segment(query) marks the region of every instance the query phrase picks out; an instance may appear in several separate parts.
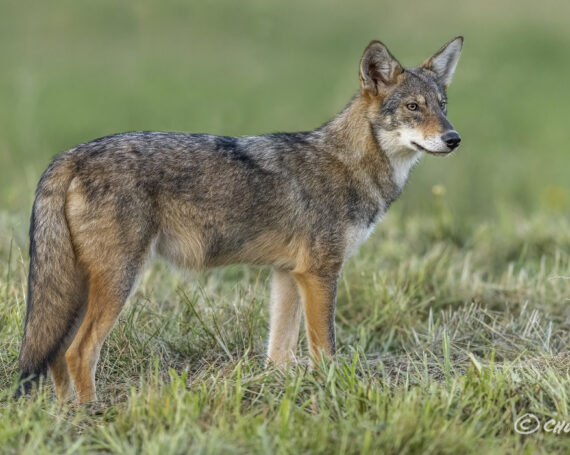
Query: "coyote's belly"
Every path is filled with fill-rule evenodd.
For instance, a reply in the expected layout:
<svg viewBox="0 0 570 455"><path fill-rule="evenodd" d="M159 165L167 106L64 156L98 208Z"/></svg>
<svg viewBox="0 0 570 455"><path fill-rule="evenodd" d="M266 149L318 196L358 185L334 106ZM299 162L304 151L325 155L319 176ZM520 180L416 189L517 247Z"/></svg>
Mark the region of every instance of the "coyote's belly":
<svg viewBox="0 0 570 455"><path fill-rule="evenodd" d="M285 270L293 270L304 262L306 247L305 243L300 239L276 230L270 230L265 232L248 235L241 232L234 232L235 236L231 238L228 232L221 233L215 230L209 232L196 228L187 228L178 232L164 231L158 234L156 252L177 266L183 268L197 269L234 264L269 265Z"/></svg>

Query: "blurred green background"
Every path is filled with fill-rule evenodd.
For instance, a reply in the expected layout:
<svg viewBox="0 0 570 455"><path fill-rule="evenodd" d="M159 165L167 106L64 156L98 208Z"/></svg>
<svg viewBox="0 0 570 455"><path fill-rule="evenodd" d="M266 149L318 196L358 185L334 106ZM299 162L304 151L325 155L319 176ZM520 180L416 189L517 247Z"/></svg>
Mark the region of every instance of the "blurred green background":
<svg viewBox="0 0 570 455"><path fill-rule="evenodd" d="M233 135L313 129L339 112L358 88L357 66L363 49L371 39L382 39L405 66L417 65L455 35L465 35L464 51L449 94L449 118L463 137L463 145L455 156L443 160L427 156L414 172L397 210L420 212L431 209L432 187L437 184L446 187L446 200L454 214L463 219L493 217L507 209L524 215L537 210L566 215L570 210L570 93L570 1L491 1L465 2L434 0L428 2L338 1L158 1L2 1L0 12L0 208L28 214L36 182L52 156L79 143L111 133L132 130L186 131Z"/></svg>

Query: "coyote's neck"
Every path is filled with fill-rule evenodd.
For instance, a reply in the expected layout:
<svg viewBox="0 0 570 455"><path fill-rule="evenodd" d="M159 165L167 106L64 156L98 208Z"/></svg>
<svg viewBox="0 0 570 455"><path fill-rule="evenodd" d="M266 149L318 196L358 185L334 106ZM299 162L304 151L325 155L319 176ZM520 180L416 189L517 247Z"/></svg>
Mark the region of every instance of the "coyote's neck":
<svg viewBox="0 0 570 455"><path fill-rule="evenodd" d="M371 182L379 187L383 198L388 206L399 196L407 180L409 172L418 159L419 153L406 150L391 150L388 144L380 142L381 132L375 130L370 117L378 112L369 113L371 109L370 102L358 95L338 116L321 128L322 139L326 142L327 150L341 160L358 180Z"/></svg>
<svg viewBox="0 0 570 455"><path fill-rule="evenodd" d="M322 131L324 138L329 144L329 150L337 155L343 162L350 163L357 163L371 153L377 154L381 151L377 142L374 138L370 122L367 118L367 110L368 106L363 101L361 97L357 96L333 119L322 127Z"/></svg>

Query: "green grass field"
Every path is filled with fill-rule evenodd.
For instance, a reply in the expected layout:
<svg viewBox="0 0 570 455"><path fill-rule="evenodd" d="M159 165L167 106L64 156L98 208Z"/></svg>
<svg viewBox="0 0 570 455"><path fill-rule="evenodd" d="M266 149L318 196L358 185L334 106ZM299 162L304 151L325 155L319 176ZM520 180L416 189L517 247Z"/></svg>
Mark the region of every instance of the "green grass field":
<svg viewBox="0 0 570 455"><path fill-rule="evenodd" d="M570 433L538 432L526 435L515 433L514 422L530 412L543 424L552 419L570 423L570 165L569 142L570 4L558 1L400 2L389 5L376 1L202 2L165 1L31 2L0 1L0 374L0 453L322 453L495 454L504 453L569 453ZM358 60L370 39L382 39L405 66L418 64L454 35L465 34L465 48L449 94L449 117L464 139L459 152L449 159L426 158L417 166L403 195L358 254L347 263L340 282L336 317L339 352L336 360L310 372L305 361L286 372L264 367L270 271L238 266L198 273L178 273L159 262L147 273L104 346L97 376L100 401L87 407L59 406L49 386L32 399L12 401L25 306L28 220L36 182L52 156L76 144L114 132L143 129L241 135L312 129L335 115L358 88ZM306 343L302 335L299 354L306 359Z"/></svg>

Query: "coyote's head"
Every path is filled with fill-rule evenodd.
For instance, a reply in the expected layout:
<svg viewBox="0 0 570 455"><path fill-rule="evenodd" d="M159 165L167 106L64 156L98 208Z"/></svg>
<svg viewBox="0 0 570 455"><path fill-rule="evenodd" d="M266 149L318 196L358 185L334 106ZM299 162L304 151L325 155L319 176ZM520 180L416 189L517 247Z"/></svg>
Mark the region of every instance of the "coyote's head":
<svg viewBox="0 0 570 455"><path fill-rule="evenodd" d="M423 152L435 155L446 155L457 148L462 139L446 117L446 90L450 83L462 49L463 37L456 37L418 67L405 70L380 41L372 41L365 50L360 65L360 74L362 94L370 102L367 114L376 137L384 151L388 154Z"/></svg>

